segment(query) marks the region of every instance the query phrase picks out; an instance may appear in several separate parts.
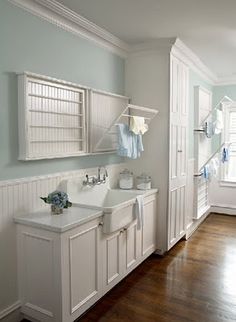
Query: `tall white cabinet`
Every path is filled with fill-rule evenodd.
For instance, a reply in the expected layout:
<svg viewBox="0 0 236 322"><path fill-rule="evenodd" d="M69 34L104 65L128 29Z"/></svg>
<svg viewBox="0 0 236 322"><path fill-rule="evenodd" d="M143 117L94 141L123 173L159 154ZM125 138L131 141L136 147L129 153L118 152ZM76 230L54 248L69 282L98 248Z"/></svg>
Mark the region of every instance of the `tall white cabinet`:
<svg viewBox="0 0 236 322"><path fill-rule="evenodd" d="M159 116L152 121L152 126L144 137L144 152L140 160L130 161L130 165L136 174L139 174L141 170L149 173L152 177L153 185L159 187L159 197L157 223L157 252L162 254L169 249L186 234L187 216L186 204L187 180L188 138L188 113L189 105L188 101L189 97L189 73L188 62L181 49L182 43L178 40L169 39L159 41L154 43L137 45L130 54L127 59L126 70L126 87L127 95L132 97L132 103L143 105L159 110Z"/></svg>
<svg viewBox="0 0 236 322"><path fill-rule="evenodd" d="M188 68L182 61L172 54L170 57L170 104L169 149L169 180L168 213L168 249L172 247L177 241L185 235L186 225L186 204L187 182L187 170L188 124Z"/></svg>

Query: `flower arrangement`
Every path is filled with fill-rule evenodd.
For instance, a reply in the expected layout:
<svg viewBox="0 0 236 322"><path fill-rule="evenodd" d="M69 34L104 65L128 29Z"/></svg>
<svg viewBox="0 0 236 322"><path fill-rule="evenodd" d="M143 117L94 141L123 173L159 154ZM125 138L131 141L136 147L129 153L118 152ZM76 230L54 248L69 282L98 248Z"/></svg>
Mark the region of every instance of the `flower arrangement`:
<svg viewBox="0 0 236 322"><path fill-rule="evenodd" d="M51 208L53 213L59 214L62 213L64 208L67 208L72 206L72 203L68 200L68 196L66 192L56 190L48 195L48 197L40 197L44 202L52 205Z"/></svg>

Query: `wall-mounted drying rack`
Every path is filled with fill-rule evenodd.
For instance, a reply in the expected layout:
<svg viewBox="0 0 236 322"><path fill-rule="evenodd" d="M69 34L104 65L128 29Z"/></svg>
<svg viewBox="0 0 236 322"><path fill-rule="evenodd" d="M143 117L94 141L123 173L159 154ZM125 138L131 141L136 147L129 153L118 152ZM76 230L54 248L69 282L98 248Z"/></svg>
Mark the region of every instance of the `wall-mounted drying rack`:
<svg viewBox="0 0 236 322"><path fill-rule="evenodd" d="M233 101L230 97L226 96L225 95L207 115L202 121L202 127L197 129L194 129L194 132L199 133L205 133L205 135L207 130L206 126L206 123L209 117L220 107L222 103L227 102L233 102Z"/></svg>
<svg viewBox="0 0 236 322"><path fill-rule="evenodd" d="M135 116L139 116L144 118L148 125L151 121L159 112L158 110L153 109L141 106L130 104L128 104L118 116L111 124L103 134L99 141L97 143L95 147L95 149L99 148L104 139L107 135L117 135L117 131L114 130L114 128L117 124L121 122L122 118L124 120L123 123L129 123L129 119Z"/></svg>
<svg viewBox="0 0 236 322"><path fill-rule="evenodd" d="M200 177L202 176L202 172L201 172L208 163L209 165L209 163L216 155L216 154L220 152L223 147L225 147L229 148L232 143L230 142L225 142L221 144L218 148L208 159L201 167L199 170L199 173L195 174L194 173L194 177Z"/></svg>

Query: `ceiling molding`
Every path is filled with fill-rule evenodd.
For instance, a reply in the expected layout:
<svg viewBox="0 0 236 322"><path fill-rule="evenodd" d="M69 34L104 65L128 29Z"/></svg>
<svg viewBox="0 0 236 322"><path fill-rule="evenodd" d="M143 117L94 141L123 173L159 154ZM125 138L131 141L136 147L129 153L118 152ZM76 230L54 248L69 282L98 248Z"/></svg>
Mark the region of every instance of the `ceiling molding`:
<svg viewBox="0 0 236 322"><path fill-rule="evenodd" d="M170 38L161 38L151 41L147 42L143 42L131 45L130 45L129 49L129 53L132 54L137 54L143 52L150 52L163 51L163 52L167 51L167 52L171 50L172 46L175 44L176 38L177 37L174 37Z"/></svg>
<svg viewBox="0 0 236 322"><path fill-rule="evenodd" d="M180 55L182 59L191 69L197 73L204 79L212 85L214 85L218 80L218 79L217 75L212 72L200 59L192 50L188 47L178 38L177 37L174 46L173 44L172 52L176 54L176 55Z"/></svg>
<svg viewBox="0 0 236 322"><path fill-rule="evenodd" d="M114 53L122 57L126 57L130 46L104 29L91 22L78 14L62 5L54 0L7 0L17 6L44 20L78 36L94 42L101 47L105 48Z"/></svg>
<svg viewBox="0 0 236 322"><path fill-rule="evenodd" d="M231 75L233 76L226 76L218 77L218 79L215 84L215 86L223 86L232 85L236 85L236 75Z"/></svg>

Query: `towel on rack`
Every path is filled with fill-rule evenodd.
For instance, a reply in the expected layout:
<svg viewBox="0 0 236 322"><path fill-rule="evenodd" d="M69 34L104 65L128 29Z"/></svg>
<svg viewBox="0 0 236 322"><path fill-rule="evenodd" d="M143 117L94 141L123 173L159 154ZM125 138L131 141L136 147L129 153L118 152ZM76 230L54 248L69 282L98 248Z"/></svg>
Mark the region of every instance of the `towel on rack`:
<svg viewBox="0 0 236 322"><path fill-rule="evenodd" d="M222 131L224 126L223 121L223 113L222 111L217 109L216 112L216 120L214 124L215 128L215 134L220 134Z"/></svg>
<svg viewBox="0 0 236 322"><path fill-rule="evenodd" d="M215 133L215 128L212 122L210 121L206 121L204 126L204 130L207 137L207 138L211 138Z"/></svg>
<svg viewBox="0 0 236 322"><path fill-rule="evenodd" d="M222 151L222 163L224 163L228 161L229 161L229 149L225 147L224 147Z"/></svg>
<svg viewBox="0 0 236 322"><path fill-rule="evenodd" d="M202 172L201 172L204 179L209 180L210 178L210 169L208 164L204 166Z"/></svg>
<svg viewBox="0 0 236 322"><path fill-rule="evenodd" d="M144 117L136 116L131 116L130 121L130 128L129 128L133 133L137 135L139 134L143 134L148 131L148 126L149 125L145 124L145 120Z"/></svg>
<svg viewBox="0 0 236 322"><path fill-rule="evenodd" d="M209 168L210 166L210 171L213 177L214 176L215 178L218 177L219 166L219 162L218 158L214 158L210 161Z"/></svg>
<svg viewBox="0 0 236 322"><path fill-rule="evenodd" d="M117 123L118 135L118 146L117 151L118 155L134 159L138 158L144 150L142 141L142 137L140 134L138 135L135 134L129 130L129 126L127 124L119 123L118 125Z"/></svg>
<svg viewBox="0 0 236 322"><path fill-rule="evenodd" d="M135 213L135 217L137 220L137 229L140 230L144 225L144 200L143 195L138 195L136 198L136 200L134 208Z"/></svg>

